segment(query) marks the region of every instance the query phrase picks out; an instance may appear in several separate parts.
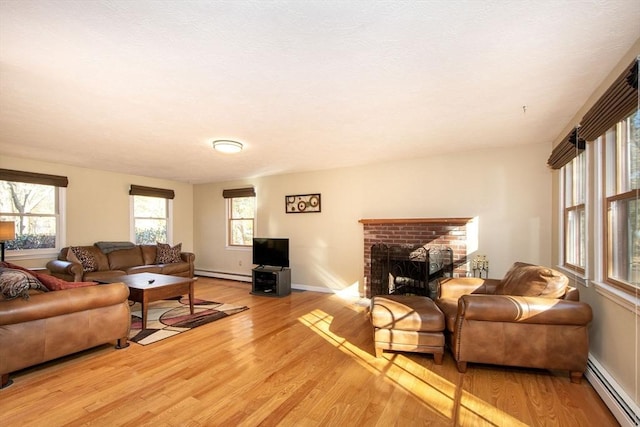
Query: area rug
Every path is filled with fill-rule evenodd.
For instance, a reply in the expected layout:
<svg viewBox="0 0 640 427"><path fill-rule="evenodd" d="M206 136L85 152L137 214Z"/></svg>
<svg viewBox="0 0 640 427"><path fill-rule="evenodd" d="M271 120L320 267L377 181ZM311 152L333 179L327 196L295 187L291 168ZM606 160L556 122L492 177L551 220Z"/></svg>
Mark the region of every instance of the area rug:
<svg viewBox="0 0 640 427"><path fill-rule="evenodd" d="M156 301L149 304L146 330L142 328L142 319L141 306L138 302L131 306L131 328L129 336L130 341L142 345L148 345L229 316L247 310L249 307L228 304L198 299L194 299L194 314L190 314L188 298Z"/></svg>

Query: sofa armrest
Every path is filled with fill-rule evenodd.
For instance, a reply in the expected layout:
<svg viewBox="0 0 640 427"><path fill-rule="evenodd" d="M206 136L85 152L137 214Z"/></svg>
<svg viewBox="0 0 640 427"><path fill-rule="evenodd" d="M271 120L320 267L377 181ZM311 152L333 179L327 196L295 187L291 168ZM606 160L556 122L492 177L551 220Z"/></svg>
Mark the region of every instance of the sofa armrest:
<svg viewBox="0 0 640 427"><path fill-rule="evenodd" d="M20 298L0 302L0 325L9 325L58 316L66 314L88 310L100 307L105 307L119 304L127 300L129 295L129 288L123 283L106 284L56 291L52 291L40 294L31 295L28 301Z"/></svg>
<svg viewBox="0 0 640 427"><path fill-rule="evenodd" d="M457 299L466 294L492 294L500 281L496 279L487 279L471 277L466 277L462 278L442 278L438 279L437 290L437 299Z"/></svg>
<svg viewBox="0 0 640 427"><path fill-rule="evenodd" d="M67 280L77 282L83 281L83 275L84 273L82 265L80 263L69 261L56 259L49 261L46 265L47 270L49 271L51 275Z"/></svg>
<svg viewBox="0 0 640 427"><path fill-rule="evenodd" d="M592 319L592 311L589 305L582 302L540 297L507 296L502 295L464 295L458 301L458 319L497 322L537 324L576 325L583 326L589 324Z"/></svg>
<svg viewBox="0 0 640 427"><path fill-rule="evenodd" d="M195 254L190 252L182 252L180 253L181 259L185 262L187 262L193 264L195 260Z"/></svg>

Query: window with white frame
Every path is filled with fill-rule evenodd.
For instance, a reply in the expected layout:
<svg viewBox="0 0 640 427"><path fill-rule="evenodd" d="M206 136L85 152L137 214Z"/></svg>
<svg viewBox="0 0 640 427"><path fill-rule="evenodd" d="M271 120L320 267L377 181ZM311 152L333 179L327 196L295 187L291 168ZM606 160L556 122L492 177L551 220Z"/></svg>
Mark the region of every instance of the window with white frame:
<svg viewBox="0 0 640 427"><path fill-rule="evenodd" d="M63 229L64 219L63 198L68 181L66 177L10 170L0 169L0 221L13 221L15 225L15 239L4 243L8 257L19 253L23 255L41 255L59 250L64 243Z"/></svg>
<svg viewBox="0 0 640 427"><path fill-rule="evenodd" d="M586 152L582 152L562 168L562 174L564 187L563 208L563 223L564 241L563 239L564 266L580 273L584 273L586 264L586 185L587 177Z"/></svg>
<svg viewBox="0 0 640 427"><path fill-rule="evenodd" d="M223 197L225 198L227 223L227 245L233 247L247 247L252 246L255 226L255 190L251 187L223 191Z"/></svg>
<svg viewBox="0 0 640 427"><path fill-rule="evenodd" d="M174 194L172 190L168 190L137 186L132 185L130 192L132 200L132 238L136 244L143 244L170 243L171 237L171 204Z"/></svg>
<svg viewBox="0 0 640 427"><path fill-rule="evenodd" d="M604 147L603 155L604 157L602 174L604 183L604 197L603 202L604 222L603 239L605 247L604 251L603 268L605 281L624 290L635 292L640 288L640 203L639 199L640 185L640 110L636 110L633 114L620 122L602 138Z"/></svg>

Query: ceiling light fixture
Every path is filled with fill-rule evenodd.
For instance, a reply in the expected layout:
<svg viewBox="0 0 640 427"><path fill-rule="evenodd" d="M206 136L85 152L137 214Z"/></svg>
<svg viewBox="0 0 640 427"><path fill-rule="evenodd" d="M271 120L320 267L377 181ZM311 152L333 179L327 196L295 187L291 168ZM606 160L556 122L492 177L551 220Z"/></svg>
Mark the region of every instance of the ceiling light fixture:
<svg viewBox="0 0 640 427"><path fill-rule="evenodd" d="M230 140L214 140L213 143L213 147L216 151L224 153L236 153L240 152L243 148L243 144L239 142Z"/></svg>

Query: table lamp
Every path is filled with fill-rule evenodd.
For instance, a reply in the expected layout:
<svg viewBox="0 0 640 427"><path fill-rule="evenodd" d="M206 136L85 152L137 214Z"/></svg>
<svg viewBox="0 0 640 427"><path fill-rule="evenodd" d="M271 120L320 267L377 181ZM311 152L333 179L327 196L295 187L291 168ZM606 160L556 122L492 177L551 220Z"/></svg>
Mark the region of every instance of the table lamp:
<svg viewBox="0 0 640 427"><path fill-rule="evenodd" d="M0 221L0 235L1 257L1 261L5 261L5 242L15 239L15 221Z"/></svg>

